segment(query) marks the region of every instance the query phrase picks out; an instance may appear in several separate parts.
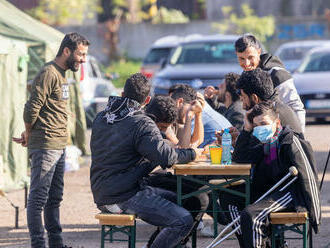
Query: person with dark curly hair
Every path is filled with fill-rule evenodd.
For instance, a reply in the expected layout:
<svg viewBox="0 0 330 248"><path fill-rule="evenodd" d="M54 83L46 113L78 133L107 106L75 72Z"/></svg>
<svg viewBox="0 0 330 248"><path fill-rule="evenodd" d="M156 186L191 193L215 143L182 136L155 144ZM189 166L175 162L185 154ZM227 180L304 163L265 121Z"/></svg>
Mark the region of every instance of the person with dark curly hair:
<svg viewBox="0 0 330 248"><path fill-rule="evenodd" d="M277 95L277 91L273 88L273 83L269 74L260 68L256 68L255 70L249 71L244 71L241 76L237 82L237 86L243 103L243 107L245 110L249 110L259 103L268 101L273 102L279 114L280 119L282 124L288 126L298 133L302 133L302 129L298 118L290 107L282 102Z"/></svg>
<svg viewBox="0 0 330 248"><path fill-rule="evenodd" d="M148 116L152 118L163 135L164 136L168 128L177 120L178 114L178 110L175 102L171 97L167 96L155 96L147 106L146 105L145 111Z"/></svg>
<svg viewBox="0 0 330 248"><path fill-rule="evenodd" d="M262 53L261 45L259 41L251 34L246 34L236 40L235 45L236 54L240 65L244 71L250 71L255 69L260 68L265 71L270 75L272 80L273 86L278 92L280 100L284 103L291 107L294 112L297 116L301 126L301 129L304 133L305 125L305 111L304 106L298 94L292 77L290 73L285 68L283 64L278 57L275 56L268 53Z"/></svg>

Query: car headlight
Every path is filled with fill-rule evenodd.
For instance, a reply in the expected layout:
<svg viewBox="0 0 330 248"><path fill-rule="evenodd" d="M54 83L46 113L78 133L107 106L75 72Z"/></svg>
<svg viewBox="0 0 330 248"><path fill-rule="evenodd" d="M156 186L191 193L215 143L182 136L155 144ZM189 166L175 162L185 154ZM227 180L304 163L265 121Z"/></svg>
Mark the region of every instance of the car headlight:
<svg viewBox="0 0 330 248"><path fill-rule="evenodd" d="M167 89L171 87L171 83L169 79L162 78L158 77L156 77L155 79L154 77L153 83L154 87L160 88Z"/></svg>

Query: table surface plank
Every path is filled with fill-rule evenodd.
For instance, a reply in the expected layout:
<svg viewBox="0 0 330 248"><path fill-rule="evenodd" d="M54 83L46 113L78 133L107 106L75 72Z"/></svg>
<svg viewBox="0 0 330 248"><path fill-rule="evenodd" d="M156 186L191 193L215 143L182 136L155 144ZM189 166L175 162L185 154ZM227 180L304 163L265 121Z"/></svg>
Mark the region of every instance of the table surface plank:
<svg viewBox="0 0 330 248"><path fill-rule="evenodd" d="M186 164L179 164L173 165L174 173L176 175L250 175L251 164L236 164L236 163L229 165L211 164L211 162L209 161L196 161Z"/></svg>

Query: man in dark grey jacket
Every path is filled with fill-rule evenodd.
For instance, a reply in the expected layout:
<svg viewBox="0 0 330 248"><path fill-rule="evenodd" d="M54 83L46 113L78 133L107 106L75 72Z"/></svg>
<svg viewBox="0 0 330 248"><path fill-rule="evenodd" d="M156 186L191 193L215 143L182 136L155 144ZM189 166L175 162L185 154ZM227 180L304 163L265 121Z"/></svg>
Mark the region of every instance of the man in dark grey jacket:
<svg viewBox="0 0 330 248"><path fill-rule="evenodd" d="M187 163L195 159L197 150L189 149L174 149L163 140L159 130L153 120L141 111L141 106L149 102L150 84L142 74L138 73L127 79L122 97L110 97L106 109L98 114L93 123L91 141L92 163L90 174L91 186L95 202L100 210L115 213L125 212L136 215L143 220L153 225L163 227L150 247L158 247L168 248L176 246L189 232L193 224L193 220L189 212L176 204L176 193L148 186L144 182L143 178L149 174L158 164L163 168L171 167L174 163Z"/></svg>

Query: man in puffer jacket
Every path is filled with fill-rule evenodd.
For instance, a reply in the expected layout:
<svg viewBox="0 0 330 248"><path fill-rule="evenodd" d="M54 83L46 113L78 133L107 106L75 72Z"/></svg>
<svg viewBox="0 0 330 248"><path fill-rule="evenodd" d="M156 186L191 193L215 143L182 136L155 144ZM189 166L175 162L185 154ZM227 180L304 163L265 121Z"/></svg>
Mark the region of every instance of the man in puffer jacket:
<svg viewBox="0 0 330 248"><path fill-rule="evenodd" d="M262 50L259 42L254 36L250 34L246 34L239 38L235 43L235 48L237 57L240 65L244 71L250 71L255 69L258 67L268 72L272 79L275 88L279 94L279 97L282 102L290 106L296 114L299 119L301 126L302 131L304 132L305 126L305 111L304 106L298 94L292 77L290 73L284 67L282 63L279 58L268 53L261 54Z"/></svg>
<svg viewBox="0 0 330 248"><path fill-rule="evenodd" d="M153 225L163 227L150 247L165 248L175 247L189 232L193 224L193 220L189 212L176 204L176 194L162 189L150 187L145 184L143 178L149 174L158 164L163 168L167 168L177 163L188 163L196 158L197 149L174 149L163 140L159 130L153 120L141 111L141 107L150 101L150 83L142 74L138 73L127 79L122 97L110 97L106 109L98 114L93 123L91 141L92 163L90 173L91 187L95 203L101 211L116 213L123 212L136 215L144 221Z"/></svg>

